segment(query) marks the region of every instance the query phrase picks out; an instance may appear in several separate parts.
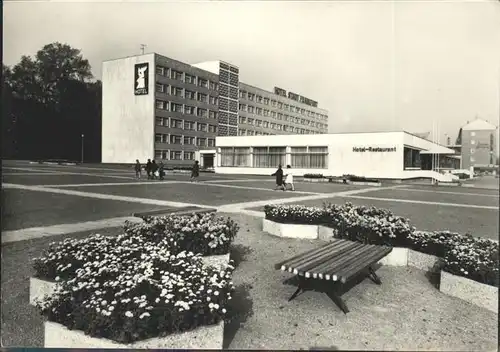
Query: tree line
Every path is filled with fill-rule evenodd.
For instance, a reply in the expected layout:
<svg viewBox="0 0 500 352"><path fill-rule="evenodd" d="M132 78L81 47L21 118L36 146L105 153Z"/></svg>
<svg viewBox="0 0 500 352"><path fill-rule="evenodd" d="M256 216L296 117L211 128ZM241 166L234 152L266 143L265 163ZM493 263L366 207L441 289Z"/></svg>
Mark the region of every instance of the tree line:
<svg viewBox="0 0 500 352"><path fill-rule="evenodd" d="M20 62L10 67L2 64L2 157L6 159L38 160L59 159L80 161L82 154L82 133L84 162L99 162L101 158L101 106L102 86L100 81L94 79L89 61L82 56L81 51L68 45L55 42L44 46L34 57L22 56Z"/></svg>

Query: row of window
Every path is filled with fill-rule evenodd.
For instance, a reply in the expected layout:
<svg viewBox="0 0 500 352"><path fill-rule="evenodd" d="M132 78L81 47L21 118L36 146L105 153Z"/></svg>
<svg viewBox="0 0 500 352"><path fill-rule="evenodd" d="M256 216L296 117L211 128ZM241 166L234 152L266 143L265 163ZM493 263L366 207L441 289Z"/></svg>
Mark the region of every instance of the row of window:
<svg viewBox="0 0 500 352"><path fill-rule="evenodd" d="M186 99L194 100L206 103L209 103L213 105L218 105L218 98L213 96L208 95L203 93L192 91L183 88L170 85L166 85L161 83L156 83L156 91L160 93L164 93L170 95L175 96Z"/></svg>
<svg viewBox="0 0 500 352"><path fill-rule="evenodd" d="M218 90L218 86L217 82L209 81L206 79L185 73L174 69L161 66L157 64L156 69L156 74L172 79L177 80L189 84L197 85L197 86L205 88L209 88L212 90Z"/></svg>
<svg viewBox="0 0 500 352"><path fill-rule="evenodd" d="M240 128L238 130L238 134L239 136L243 136L264 135L274 135L276 134L258 131L248 130Z"/></svg>
<svg viewBox="0 0 500 352"><path fill-rule="evenodd" d="M174 112L183 113L183 114L197 116L206 118L217 119L217 113L218 112L202 108L191 106L184 104L175 103L159 99L156 99L156 109Z"/></svg>
<svg viewBox="0 0 500 352"><path fill-rule="evenodd" d="M283 165L290 164L292 168L321 169L327 168L328 160L328 147L309 147L291 147L288 155L285 147L224 147L220 148L220 165L223 167L245 167L268 168L275 168L279 165Z"/></svg>
<svg viewBox="0 0 500 352"><path fill-rule="evenodd" d="M159 150L155 150L155 159L158 160L194 160L195 154L194 152L184 151L185 152L179 151Z"/></svg>
<svg viewBox="0 0 500 352"><path fill-rule="evenodd" d="M168 134L156 133L155 136L155 142L158 143L170 144L181 145L194 145L202 147L215 147L215 139L211 138L202 137L186 136L172 134Z"/></svg>
<svg viewBox="0 0 500 352"><path fill-rule="evenodd" d="M278 114L278 120L283 120L288 121L292 123L300 124L304 126L309 126L318 128L326 130L328 125L321 123L303 119L296 118L292 116ZM281 126L281 124L272 123L265 121L261 121L261 120L248 117L240 116L239 123L244 124L244 123L260 127L264 124L266 128L270 125L272 126L274 125ZM277 129L281 130L280 128ZM273 128L275 127L270 127ZM296 128L299 129L301 128Z"/></svg>
<svg viewBox="0 0 500 352"><path fill-rule="evenodd" d="M274 100L270 100L269 98L263 97L259 95L241 90L239 94L240 98L245 99L256 102L261 104L268 105L289 111L312 117L326 121L329 116L321 114L315 112L284 103Z"/></svg>
<svg viewBox="0 0 500 352"><path fill-rule="evenodd" d="M187 130L196 131L208 132L213 133L217 133L217 127L218 126L200 122L188 121L174 118L162 117L157 116L154 123L158 126L162 126L167 127Z"/></svg>

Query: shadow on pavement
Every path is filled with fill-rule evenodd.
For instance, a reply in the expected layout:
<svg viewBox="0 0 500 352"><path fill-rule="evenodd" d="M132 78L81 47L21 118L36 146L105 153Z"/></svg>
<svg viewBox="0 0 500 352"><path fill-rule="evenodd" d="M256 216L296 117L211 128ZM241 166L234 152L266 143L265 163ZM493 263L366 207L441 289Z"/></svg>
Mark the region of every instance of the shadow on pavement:
<svg viewBox="0 0 500 352"><path fill-rule="evenodd" d="M246 283L236 287L233 296L233 298L230 302L228 309L228 318L225 323L223 347L225 350L230 345L238 330L247 320L250 317L254 314L253 309L253 301L250 294L251 285Z"/></svg>

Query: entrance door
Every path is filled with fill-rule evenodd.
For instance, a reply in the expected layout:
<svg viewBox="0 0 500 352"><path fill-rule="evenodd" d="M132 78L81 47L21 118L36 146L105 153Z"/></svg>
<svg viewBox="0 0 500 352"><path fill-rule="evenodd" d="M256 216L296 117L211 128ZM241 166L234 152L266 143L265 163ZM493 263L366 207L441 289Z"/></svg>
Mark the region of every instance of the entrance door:
<svg viewBox="0 0 500 352"><path fill-rule="evenodd" d="M212 154L203 154L203 164L204 168L213 168L214 166L214 155Z"/></svg>

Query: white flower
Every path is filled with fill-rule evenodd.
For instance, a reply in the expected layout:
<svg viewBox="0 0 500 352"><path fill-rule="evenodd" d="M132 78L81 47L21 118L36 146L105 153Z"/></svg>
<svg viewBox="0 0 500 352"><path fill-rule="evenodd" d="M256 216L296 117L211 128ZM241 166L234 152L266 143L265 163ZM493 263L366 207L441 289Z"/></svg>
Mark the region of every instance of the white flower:
<svg viewBox="0 0 500 352"><path fill-rule="evenodd" d="M125 314L125 316L130 318L133 317L133 313L129 311L126 311Z"/></svg>

